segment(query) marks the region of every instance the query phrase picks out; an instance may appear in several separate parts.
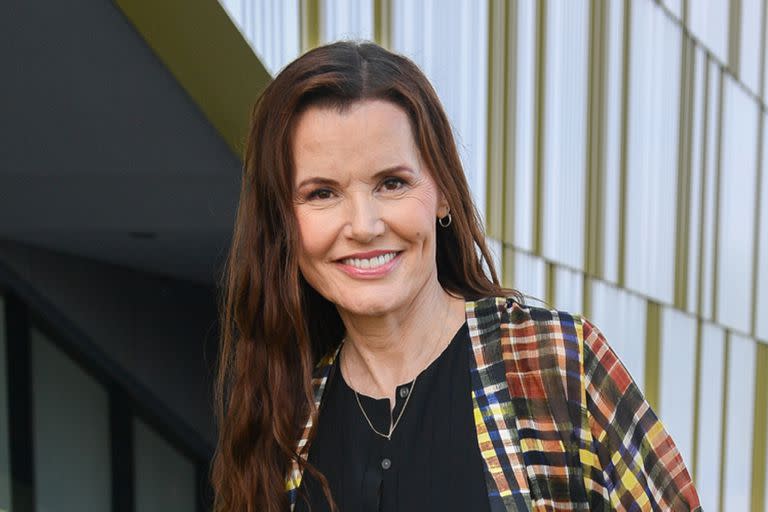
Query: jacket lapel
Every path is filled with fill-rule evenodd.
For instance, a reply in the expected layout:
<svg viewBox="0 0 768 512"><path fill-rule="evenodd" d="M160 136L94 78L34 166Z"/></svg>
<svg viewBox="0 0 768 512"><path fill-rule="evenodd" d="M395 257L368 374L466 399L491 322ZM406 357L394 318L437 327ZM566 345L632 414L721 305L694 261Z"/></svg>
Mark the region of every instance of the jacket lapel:
<svg viewBox="0 0 768 512"><path fill-rule="evenodd" d="M466 303L466 313L471 342L472 355L470 365L474 416L480 450L485 463L486 483L492 512L528 511L532 509L530 493L516 422L516 417L507 380L507 371L503 354L511 350L510 332L503 332L503 326L508 325L507 300L503 298L490 298Z"/></svg>
<svg viewBox="0 0 768 512"><path fill-rule="evenodd" d="M316 366L313 378L313 382L315 411L319 411L320 406L329 375L341 346L341 345L332 353L325 356ZM298 490L301 484L302 476L302 471L297 460L293 460L286 481L286 489L288 493L289 502L291 511L293 512L296 502ZM313 422L313 417L311 413L306 422L300 439L297 446L297 451L300 457L306 462L308 454L307 445L312 430Z"/></svg>

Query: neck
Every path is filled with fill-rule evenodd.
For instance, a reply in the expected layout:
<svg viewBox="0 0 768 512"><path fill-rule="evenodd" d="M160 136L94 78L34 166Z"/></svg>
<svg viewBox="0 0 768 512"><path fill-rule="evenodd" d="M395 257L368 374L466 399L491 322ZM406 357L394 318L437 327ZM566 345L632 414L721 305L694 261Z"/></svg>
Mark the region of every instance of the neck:
<svg viewBox="0 0 768 512"><path fill-rule="evenodd" d="M399 310L379 316L356 316L340 311L347 332L346 341L342 350L342 373L349 386L363 394L377 398L388 397L393 405L395 388L399 385L412 380L442 352L465 319L464 300L448 295L436 281L433 287Z"/></svg>

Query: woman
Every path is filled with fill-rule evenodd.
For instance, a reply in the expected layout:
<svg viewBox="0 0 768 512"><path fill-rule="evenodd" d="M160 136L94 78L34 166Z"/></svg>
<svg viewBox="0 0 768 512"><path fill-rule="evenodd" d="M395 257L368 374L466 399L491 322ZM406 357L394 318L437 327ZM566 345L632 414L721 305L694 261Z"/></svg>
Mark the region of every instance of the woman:
<svg viewBox="0 0 768 512"><path fill-rule="evenodd" d="M674 445L599 331L583 318L524 305L519 294L500 287L468 189L448 121L433 89L414 63L374 45L343 42L314 49L287 66L264 91L253 112L235 232L226 275L217 399L220 436L213 468L216 511L340 510L344 511L439 510L691 510L700 507L691 480Z"/></svg>

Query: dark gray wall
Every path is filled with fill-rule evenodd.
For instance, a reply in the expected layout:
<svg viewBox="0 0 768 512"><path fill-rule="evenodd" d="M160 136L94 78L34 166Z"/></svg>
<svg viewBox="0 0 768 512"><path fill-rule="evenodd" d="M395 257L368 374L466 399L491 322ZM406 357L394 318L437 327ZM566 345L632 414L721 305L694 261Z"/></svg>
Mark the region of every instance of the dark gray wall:
<svg viewBox="0 0 768 512"><path fill-rule="evenodd" d="M135 384L135 388L150 394L212 447L215 442L215 431L211 405L211 390L217 334L215 291L210 287L77 257L8 242L0 241L0 264L17 276L47 303L81 331L108 360L119 368L118 373Z"/></svg>

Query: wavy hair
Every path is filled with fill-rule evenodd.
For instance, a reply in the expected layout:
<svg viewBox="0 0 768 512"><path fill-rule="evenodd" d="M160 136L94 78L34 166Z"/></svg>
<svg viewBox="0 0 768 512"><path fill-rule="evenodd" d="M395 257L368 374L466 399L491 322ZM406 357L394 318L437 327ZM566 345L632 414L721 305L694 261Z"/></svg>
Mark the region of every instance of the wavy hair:
<svg viewBox="0 0 768 512"><path fill-rule="evenodd" d="M500 286L456 148L449 121L432 86L414 62L371 43L338 42L310 50L282 70L262 93L253 109L245 151L241 191L231 247L222 278L220 304L221 332L215 392L215 405L219 436L211 471L215 512L272 512L288 510L285 478L293 460L318 479L331 506L335 507L326 479L299 454L296 443L309 415L317 420L311 381L313 368L318 357L337 347L345 331L336 308L303 280L298 263L300 243L294 209L294 175L292 139L299 114L311 107L345 109L357 102L372 99L389 101L407 113L420 155L449 205L453 221L448 229L437 229L436 262L440 286L453 295L470 298L511 293Z"/></svg>

